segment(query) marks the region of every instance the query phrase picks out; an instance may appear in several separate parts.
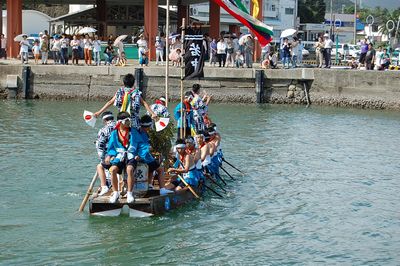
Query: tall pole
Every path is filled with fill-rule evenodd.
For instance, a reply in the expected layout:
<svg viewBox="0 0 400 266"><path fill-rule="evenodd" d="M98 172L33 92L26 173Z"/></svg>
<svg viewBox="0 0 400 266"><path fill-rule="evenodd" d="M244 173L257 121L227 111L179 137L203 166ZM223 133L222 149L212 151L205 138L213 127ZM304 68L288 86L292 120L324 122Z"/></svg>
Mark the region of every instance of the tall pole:
<svg viewBox="0 0 400 266"><path fill-rule="evenodd" d="M167 5L166 14L166 41L165 45L166 51L166 57L165 76L165 91L166 107L168 107L169 97L168 89L169 73L169 33L170 35L169 28L170 24L169 9L170 5L169 4L169 0L167 0L166 5Z"/></svg>
<svg viewBox="0 0 400 266"><path fill-rule="evenodd" d="M354 45L356 45L357 29L357 0L355 0L354 13Z"/></svg>
<svg viewBox="0 0 400 266"><path fill-rule="evenodd" d="M333 21L332 23L333 17L333 0L331 0L330 3L330 38L332 38L331 35L332 37L332 33Z"/></svg>
<svg viewBox="0 0 400 266"><path fill-rule="evenodd" d="M181 53L180 57L181 65L181 79L180 83L181 87L181 108L180 110L182 122L181 127L181 138L185 138L186 126L186 118L184 117L183 104L183 88L184 86L183 82L184 76L184 69L185 69L183 57L184 51L185 31L186 26L185 25L185 18L183 18L182 21L182 26L181 43L182 41L181 48Z"/></svg>

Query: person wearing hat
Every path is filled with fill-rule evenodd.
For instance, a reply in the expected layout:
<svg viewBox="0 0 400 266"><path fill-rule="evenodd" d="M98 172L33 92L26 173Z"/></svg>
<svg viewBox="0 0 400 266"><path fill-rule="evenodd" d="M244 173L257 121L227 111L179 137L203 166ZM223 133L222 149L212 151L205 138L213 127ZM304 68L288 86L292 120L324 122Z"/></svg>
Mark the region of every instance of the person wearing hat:
<svg viewBox="0 0 400 266"><path fill-rule="evenodd" d="M165 45L164 41L159 37L161 36L156 36L155 46L156 50L156 65L160 64L159 63L160 58L161 60L161 64L165 63L164 62L164 58L163 60L164 55L164 51Z"/></svg>
<svg viewBox="0 0 400 266"><path fill-rule="evenodd" d="M23 40L20 41L20 52L21 60L22 64L27 64L28 62L28 55L29 43L27 39L27 35L23 35Z"/></svg>
<svg viewBox="0 0 400 266"><path fill-rule="evenodd" d="M334 46L333 42L330 38L328 33L325 33L324 36L324 52L325 64L325 68L330 68L331 66L331 55L333 44Z"/></svg>
<svg viewBox="0 0 400 266"><path fill-rule="evenodd" d="M162 117L169 118L170 116L170 114L166 106L166 99L162 96L155 100L155 103L150 106L150 108L157 116ZM150 115L148 111L147 113L149 115Z"/></svg>
<svg viewBox="0 0 400 266"><path fill-rule="evenodd" d="M107 151L107 147L112 131L115 129L116 123L115 124L113 113L109 111L102 112L102 119L104 126L99 130L97 135L97 139L95 143L97 152L100 160L100 162L97 166L97 172L99 176L101 183L101 190L98 195L101 196L105 194L109 191L109 187L107 185L106 180L105 169L109 169L111 165L105 163L105 159Z"/></svg>
<svg viewBox="0 0 400 266"><path fill-rule="evenodd" d="M137 135L136 139L137 143L137 154L134 159L138 162L143 162L148 165L148 181L150 186L152 185L154 172L156 171L160 189L160 195L164 195L168 193L172 193L173 192L165 188L164 173L163 168L160 164L152 155L150 151L151 150L150 141L148 133L150 130L153 124L152 118L148 114L141 117L140 123L141 123L140 129L137 130ZM129 186L128 189L129 192Z"/></svg>
<svg viewBox="0 0 400 266"><path fill-rule="evenodd" d="M140 35L140 39L137 42L138 48L139 62L142 62L143 60L142 58L143 54L146 54L148 50L148 46L147 42L143 33Z"/></svg>
<svg viewBox="0 0 400 266"><path fill-rule="evenodd" d="M184 96L184 100L183 103L179 103L175 108L174 111L174 115L175 119L177 122L177 134L178 138L185 137L192 135L191 132L194 127L193 112L190 102L192 101L193 97L193 95L191 91L187 91ZM182 106L183 114L183 119L181 116L181 108ZM181 130L183 127L183 135L181 134Z"/></svg>

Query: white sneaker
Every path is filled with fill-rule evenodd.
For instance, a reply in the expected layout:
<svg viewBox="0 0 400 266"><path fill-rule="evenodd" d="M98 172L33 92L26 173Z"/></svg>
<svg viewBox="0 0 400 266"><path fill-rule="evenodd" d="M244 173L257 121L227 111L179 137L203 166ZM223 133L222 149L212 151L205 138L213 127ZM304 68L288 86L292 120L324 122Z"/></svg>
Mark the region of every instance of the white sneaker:
<svg viewBox="0 0 400 266"><path fill-rule="evenodd" d="M114 203L118 200L120 195L119 192L114 191L110 197L109 201L110 203Z"/></svg>
<svg viewBox="0 0 400 266"><path fill-rule="evenodd" d="M160 195L165 195L169 193L174 193L174 191L166 189L167 188L161 188L160 191Z"/></svg>
<svg viewBox="0 0 400 266"><path fill-rule="evenodd" d="M127 203L133 203L134 202L134 198L132 194L132 192L127 192Z"/></svg>
<svg viewBox="0 0 400 266"><path fill-rule="evenodd" d="M108 186L101 186L101 191L98 195L98 196L102 196L108 192L109 190Z"/></svg>

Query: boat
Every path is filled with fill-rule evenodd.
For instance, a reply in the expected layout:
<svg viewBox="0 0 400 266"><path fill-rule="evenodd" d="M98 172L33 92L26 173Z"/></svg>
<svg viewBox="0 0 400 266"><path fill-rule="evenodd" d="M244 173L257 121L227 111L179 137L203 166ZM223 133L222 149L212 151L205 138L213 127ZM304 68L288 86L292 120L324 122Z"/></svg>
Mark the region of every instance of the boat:
<svg viewBox="0 0 400 266"><path fill-rule="evenodd" d="M161 215L169 211L177 208L195 199L194 194L189 189L177 191L164 195L160 195L159 189L155 185L155 189L149 189L147 183L147 165L143 164L138 164L137 170L135 172L135 185L133 191L135 198L134 203L127 203L126 197L122 196L116 203L110 203L109 199L112 192L110 191L103 196L99 196L95 192L89 200L89 214L97 216L118 216L122 213L124 209L129 209L129 216L138 218L149 217L156 215ZM199 187L192 187L197 195L201 195L203 191L202 186L200 183Z"/></svg>

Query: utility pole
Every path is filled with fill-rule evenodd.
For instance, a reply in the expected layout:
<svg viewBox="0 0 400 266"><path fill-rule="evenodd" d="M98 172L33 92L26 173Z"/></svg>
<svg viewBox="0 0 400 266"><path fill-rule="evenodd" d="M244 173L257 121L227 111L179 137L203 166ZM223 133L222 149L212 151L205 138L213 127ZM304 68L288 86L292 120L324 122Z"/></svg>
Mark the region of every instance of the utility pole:
<svg viewBox="0 0 400 266"><path fill-rule="evenodd" d="M332 34L333 22L333 0L331 0L330 3L330 38L332 38Z"/></svg>
<svg viewBox="0 0 400 266"><path fill-rule="evenodd" d="M354 44L355 46L357 42L356 37L357 39L357 0L355 0L354 5Z"/></svg>

